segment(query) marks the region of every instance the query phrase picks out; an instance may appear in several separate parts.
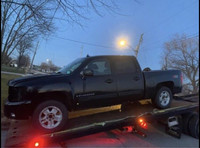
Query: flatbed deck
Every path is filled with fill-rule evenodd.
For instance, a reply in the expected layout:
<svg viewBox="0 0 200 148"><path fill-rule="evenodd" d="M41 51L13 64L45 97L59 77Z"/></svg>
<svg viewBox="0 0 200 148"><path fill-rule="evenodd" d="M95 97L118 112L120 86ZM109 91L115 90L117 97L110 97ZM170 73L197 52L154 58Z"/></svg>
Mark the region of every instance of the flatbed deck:
<svg viewBox="0 0 200 148"><path fill-rule="evenodd" d="M12 120L7 136L5 144L5 147L15 146L19 147L26 146L28 143L30 141L36 137L42 137L47 139L48 143L53 142L65 140L82 136L102 131L114 129L119 127L133 124L133 120L139 117L143 116L147 121L151 121L157 119L155 118L160 118L183 114L184 113L198 109L199 103L199 96L192 96L187 101L183 101L180 97L173 100L170 108L161 110L153 108L151 103L148 101L142 103L135 103L131 109L124 111L117 110L101 113L90 115L69 119L69 120L66 126L62 131L48 134L42 134L33 128L30 120L23 120L19 121L15 120Z"/></svg>

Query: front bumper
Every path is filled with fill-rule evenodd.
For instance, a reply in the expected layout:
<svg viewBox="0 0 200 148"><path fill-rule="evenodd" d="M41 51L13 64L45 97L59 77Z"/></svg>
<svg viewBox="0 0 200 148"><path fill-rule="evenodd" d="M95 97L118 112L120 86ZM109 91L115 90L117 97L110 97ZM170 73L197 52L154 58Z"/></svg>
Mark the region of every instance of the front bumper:
<svg viewBox="0 0 200 148"><path fill-rule="evenodd" d="M7 99L4 105L4 115L9 118L16 119L29 119L27 118L31 115L32 111L31 113L32 108L31 105L31 101L27 101L13 102L9 102Z"/></svg>

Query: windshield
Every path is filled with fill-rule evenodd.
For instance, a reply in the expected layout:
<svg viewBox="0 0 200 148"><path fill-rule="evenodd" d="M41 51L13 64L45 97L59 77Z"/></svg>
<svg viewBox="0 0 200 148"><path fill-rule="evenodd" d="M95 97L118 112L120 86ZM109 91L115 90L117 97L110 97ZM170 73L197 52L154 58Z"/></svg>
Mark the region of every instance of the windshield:
<svg viewBox="0 0 200 148"><path fill-rule="evenodd" d="M58 71L57 73L68 74L70 74L78 68L82 63L85 59L86 58L81 58L77 59L74 61L70 63L66 66L65 66Z"/></svg>

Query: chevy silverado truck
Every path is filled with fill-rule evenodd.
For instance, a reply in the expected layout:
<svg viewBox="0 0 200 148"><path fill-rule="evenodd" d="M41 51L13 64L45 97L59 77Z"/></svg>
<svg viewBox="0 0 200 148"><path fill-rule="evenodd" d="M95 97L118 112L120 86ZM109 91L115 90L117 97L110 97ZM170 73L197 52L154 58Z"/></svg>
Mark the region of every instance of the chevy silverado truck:
<svg viewBox="0 0 200 148"><path fill-rule="evenodd" d="M151 99L154 106L163 109L169 107L175 93L181 93L182 85L182 75L180 70L169 70L163 71L159 70L153 71L142 71L138 62L134 56L94 56L92 57L86 57L77 59L60 70L56 73L52 74L27 76L8 81L9 91L8 98L4 105L4 113L8 118L23 119L31 118L35 127L46 132L51 132L61 130L67 122L68 118L68 112L84 109L108 106L141 100L142 99Z"/></svg>

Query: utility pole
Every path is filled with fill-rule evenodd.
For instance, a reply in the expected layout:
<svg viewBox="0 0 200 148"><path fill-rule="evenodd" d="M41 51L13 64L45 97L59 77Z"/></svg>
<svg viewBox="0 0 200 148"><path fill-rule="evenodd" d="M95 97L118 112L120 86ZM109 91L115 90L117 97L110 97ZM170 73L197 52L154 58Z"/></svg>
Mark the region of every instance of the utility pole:
<svg viewBox="0 0 200 148"><path fill-rule="evenodd" d="M139 51L139 49L141 44L143 40L143 34L141 34L140 39L138 44L134 50L135 54L136 59Z"/></svg>
<svg viewBox="0 0 200 148"><path fill-rule="evenodd" d="M83 50L83 46L82 44L81 49L80 55L82 58Z"/></svg>
<svg viewBox="0 0 200 148"><path fill-rule="evenodd" d="M31 63L29 71L31 71L33 66L33 62L38 48L39 42L38 40L35 50Z"/></svg>

